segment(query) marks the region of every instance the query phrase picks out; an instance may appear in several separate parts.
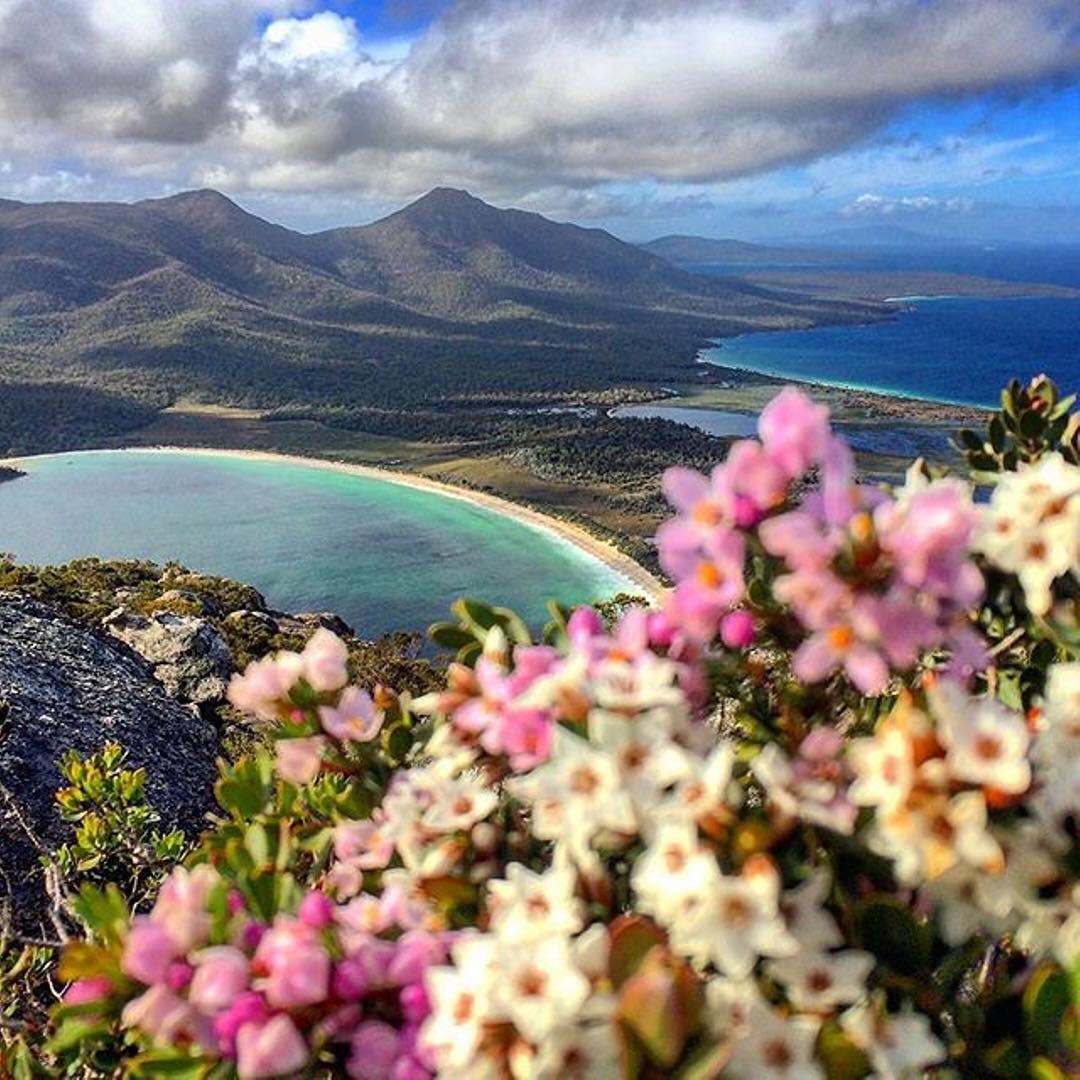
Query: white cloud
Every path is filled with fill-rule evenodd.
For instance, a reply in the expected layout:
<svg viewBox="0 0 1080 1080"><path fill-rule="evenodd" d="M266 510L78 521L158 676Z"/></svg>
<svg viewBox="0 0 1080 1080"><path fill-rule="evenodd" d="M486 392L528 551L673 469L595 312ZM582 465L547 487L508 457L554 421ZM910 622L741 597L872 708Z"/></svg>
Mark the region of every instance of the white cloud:
<svg viewBox="0 0 1080 1080"><path fill-rule="evenodd" d="M914 196L892 197L867 193L859 196L839 211L841 216L853 218L864 217L889 217L916 214L936 213L953 214L969 212L975 207L972 199L955 197L943 199L929 196Z"/></svg>
<svg viewBox="0 0 1080 1080"><path fill-rule="evenodd" d="M667 0L459 0L419 38L368 44L351 19L297 0L0 0L0 152L83 159L92 169L194 182L212 182L240 192L351 192L360 197L406 198L438 182L470 186L488 198L600 209L606 198L591 193L622 181L652 180L673 188L731 182L772 168L849 152L903 107L915 101L1025 85L1080 69L1080 7L1057 0ZM872 176L868 158L856 192L881 190L889 180ZM980 166L978 145L973 140L962 149L973 170ZM906 186L929 167L906 161Z"/></svg>

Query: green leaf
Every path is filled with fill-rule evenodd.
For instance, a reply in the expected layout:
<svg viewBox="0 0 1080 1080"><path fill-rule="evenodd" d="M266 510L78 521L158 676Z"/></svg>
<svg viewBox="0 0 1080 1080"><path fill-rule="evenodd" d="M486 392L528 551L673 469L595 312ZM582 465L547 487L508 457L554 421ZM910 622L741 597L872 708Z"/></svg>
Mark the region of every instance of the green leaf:
<svg viewBox="0 0 1080 1080"><path fill-rule="evenodd" d="M609 932L610 943L609 964L609 975L616 989L638 971L646 956L656 947L667 945L666 935L658 926L642 916L624 915L618 917L612 922Z"/></svg>
<svg viewBox="0 0 1080 1080"><path fill-rule="evenodd" d="M619 1015L622 1022L633 1031L651 1060L661 1068L670 1069L679 1061L687 1036L686 1021L674 975L670 970L658 964L644 968L622 985L619 995Z"/></svg>
<svg viewBox="0 0 1080 1080"><path fill-rule="evenodd" d="M1036 970L1025 989L1023 1000L1025 1038L1029 1047L1039 1053L1052 1053L1062 1046L1062 1029L1066 1014L1072 1004L1068 977L1061 968L1051 964L1045 964Z"/></svg>
<svg viewBox="0 0 1080 1080"><path fill-rule="evenodd" d="M962 447L974 451L982 451L984 446L984 440L980 435L971 429L964 428L957 431L957 438Z"/></svg>
<svg viewBox="0 0 1080 1080"><path fill-rule="evenodd" d="M1046 421L1042 414L1029 410L1021 414L1019 420L1020 433L1027 439L1036 439L1046 430Z"/></svg>
<svg viewBox="0 0 1080 1080"><path fill-rule="evenodd" d="M993 449L999 453L1004 450L1006 441L1006 431L1003 422L999 416L994 416L991 420L988 426L988 435L989 441Z"/></svg>
<svg viewBox="0 0 1080 1080"><path fill-rule="evenodd" d="M911 909L896 898L882 894L859 904L856 910L858 933L863 945L889 967L900 974L912 975L922 972L929 963L933 934L928 924L917 919Z"/></svg>
<svg viewBox="0 0 1080 1080"><path fill-rule="evenodd" d="M480 632L481 637L489 630L499 622L493 608L486 604L469 598L461 598L452 604L452 610L466 626Z"/></svg>
<svg viewBox="0 0 1080 1080"><path fill-rule="evenodd" d="M707 1041L695 1047L673 1075L674 1080L718 1080L731 1057L733 1047L730 1041L715 1042Z"/></svg>
<svg viewBox="0 0 1080 1080"><path fill-rule="evenodd" d="M837 1023L832 1022L823 1026L819 1033L816 1046L817 1056L825 1067L826 1074L829 1080L860 1080L871 1073L871 1064L866 1054L852 1042Z"/></svg>
<svg viewBox="0 0 1080 1080"><path fill-rule="evenodd" d="M442 647L456 651L476 641L476 635L471 631L456 624L448 622L440 622L431 626L428 631L429 638L436 644Z"/></svg>
<svg viewBox="0 0 1080 1080"><path fill-rule="evenodd" d="M523 645L532 645L532 635L527 625L521 617L511 609L503 607L496 607L494 611L510 642Z"/></svg>

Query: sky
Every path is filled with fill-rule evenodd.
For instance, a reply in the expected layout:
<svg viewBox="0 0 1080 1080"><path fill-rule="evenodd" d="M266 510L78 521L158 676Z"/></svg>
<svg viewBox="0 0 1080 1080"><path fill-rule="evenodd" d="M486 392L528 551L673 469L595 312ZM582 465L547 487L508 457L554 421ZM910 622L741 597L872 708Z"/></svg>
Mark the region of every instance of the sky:
<svg viewBox="0 0 1080 1080"><path fill-rule="evenodd" d="M438 185L461 187L499 206L517 206L642 240L671 232L775 241L882 224L968 241L1080 242L1080 0L371 0L0 0L0 199L132 200L206 186L221 190L253 212L305 231L373 220Z"/></svg>

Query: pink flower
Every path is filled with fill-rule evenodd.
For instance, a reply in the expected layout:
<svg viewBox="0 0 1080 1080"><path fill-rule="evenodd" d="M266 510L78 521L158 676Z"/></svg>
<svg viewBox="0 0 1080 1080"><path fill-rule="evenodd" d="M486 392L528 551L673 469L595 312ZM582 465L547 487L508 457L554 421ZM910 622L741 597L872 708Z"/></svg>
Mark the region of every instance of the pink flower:
<svg viewBox="0 0 1080 1080"><path fill-rule="evenodd" d="M412 930L405 933L395 944L395 949L387 970L387 976L393 982L400 985L420 983L428 967L444 962L446 954L445 944L437 936L422 930Z"/></svg>
<svg viewBox="0 0 1080 1080"><path fill-rule="evenodd" d="M745 610L737 610L730 613L723 618L720 629L721 639L729 649L745 649L752 644L756 636L756 624L753 616Z"/></svg>
<svg viewBox="0 0 1080 1080"><path fill-rule="evenodd" d="M730 475L732 484L737 494L743 497L734 507L736 523L745 528L753 525L768 511L784 502L791 476L800 474L789 474L757 441L741 440L732 444L723 467Z"/></svg>
<svg viewBox="0 0 1080 1080"><path fill-rule="evenodd" d="M361 1080L384 1080L391 1075L391 1070L399 1054L401 1038L398 1032L388 1024L375 1020L362 1023L354 1034L351 1043L351 1054L347 1066L348 1076Z"/></svg>
<svg viewBox="0 0 1080 1080"><path fill-rule="evenodd" d="M766 551L775 556L784 559L788 566L795 570L815 571L826 569L840 548L840 539L837 533L825 529L821 520L802 507L763 521L759 528L759 536Z"/></svg>
<svg viewBox="0 0 1080 1080"><path fill-rule="evenodd" d="M327 629L319 628L308 641L301 655L303 677L314 690L320 693L333 691L345 686L348 677L347 673L348 651L343 641Z"/></svg>
<svg viewBox="0 0 1080 1080"><path fill-rule="evenodd" d="M206 943L210 932L210 917L207 906L211 891L220 884L220 877L211 866L201 864L190 871L180 866L172 872L162 885L151 914L152 920L164 926L177 946L177 953L185 953Z"/></svg>
<svg viewBox="0 0 1080 1080"><path fill-rule="evenodd" d="M360 869L381 869L388 865L394 853L394 842L379 817L370 820L348 821L336 826L334 830L334 849L337 860L354 861Z"/></svg>
<svg viewBox="0 0 1080 1080"><path fill-rule="evenodd" d="M793 657L792 670L799 679L810 683L822 681L838 668L842 668L855 686L865 694L871 695L883 692L888 682L889 672L888 665L875 648L859 640L851 626L842 622L826 630L816 632L799 646Z"/></svg>
<svg viewBox="0 0 1080 1080"><path fill-rule="evenodd" d="M213 1050L216 1044L212 1026L208 1018L200 1016L187 1002L166 986L157 984L138 997L128 1002L122 1013L122 1023L127 1027L137 1028L155 1042L164 1045L185 1041L193 1042L206 1049Z"/></svg>
<svg viewBox="0 0 1080 1080"><path fill-rule="evenodd" d="M244 1025L261 1024L268 1016L266 1005L261 995L252 991L240 993L226 1010L214 1019L214 1031L218 1040L219 1052L228 1058L234 1058L236 1054L236 1035Z"/></svg>
<svg viewBox="0 0 1080 1080"><path fill-rule="evenodd" d="M241 1080L256 1080L293 1074L305 1066L309 1057L308 1047L292 1020L286 1015L280 1014L261 1024L256 1022L244 1024L236 1034L237 1062L237 1073Z"/></svg>
<svg viewBox="0 0 1080 1080"><path fill-rule="evenodd" d="M148 916L136 916L129 927L121 960L121 969L128 976L148 985L164 982L170 964L182 950L163 924L153 920Z"/></svg>
<svg viewBox="0 0 1080 1080"><path fill-rule="evenodd" d="M509 755L510 767L517 772L525 772L546 761L550 757L554 734L554 723L547 713L540 710L515 710L505 714L499 727L497 741L499 751ZM487 739L483 744L491 752Z"/></svg>
<svg viewBox="0 0 1080 1080"><path fill-rule="evenodd" d="M350 686L342 694L337 707L320 706L318 712L322 726L327 733L340 741L366 742L376 737L382 727L383 715L375 706L369 694L364 690Z"/></svg>
<svg viewBox="0 0 1080 1080"><path fill-rule="evenodd" d="M334 969L332 977L333 996L345 1001L354 1001L359 1000L367 994L371 986L371 982L366 967L359 957L349 957L337 964Z"/></svg>
<svg viewBox="0 0 1080 1080"><path fill-rule="evenodd" d="M102 1000L108 997L112 990L110 980L103 976L96 976L77 980L71 983L64 992L63 999L64 1004L70 1006L82 1005Z"/></svg>
<svg viewBox="0 0 1080 1080"><path fill-rule="evenodd" d="M269 1004L276 1008L288 1009L320 1003L328 997L331 968L331 961L315 931L297 920L279 916L271 928L263 937L253 959L253 970L266 975L262 990Z"/></svg>
<svg viewBox="0 0 1080 1080"><path fill-rule="evenodd" d="M423 984L419 983L403 987L399 996L399 1003L404 1017L410 1024L420 1024L431 1013L431 1003L426 990Z"/></svg>
<svg viewBox="0 0 1080 1080"><path fill-rule="evenodd" d="M826 407L814 403L804 394L793 387L785 387L763 410L758 419L758 433L769 457L792 479L799 477L822 458L829 433L829 413Z"/></svg>
<svg viewBox="0 0 1080 1080"><path fill-rule="evenodd" d="M326 744L325 736L312 736L307 738L282 739L277 742L275 748L275 768L279 777L288 782L299 785L306 784L315 778L320 770L323 749Z"/></svg>
<svg viewBox="0 0 1080 1080"><path fill-rule="evenodd" d="M233 675L228 690L228 698L231 704L241 711L251 713L267 720L277 719L282 703L286 701L290 691L302 674L303 665L299 654L283 651L276 656L249 664L242 675Z"/></svg>
<svg viewBox="0 0 1080 1080"><path fill-rule="evenodd" d="M247 990L249 978L249 962L247 957L237 949L230 946L216 946L202 950L194 956L196 966L188 994L188 1000L203 1012L212 1014L221 1012L228 1008L238 996Z"/></svg>

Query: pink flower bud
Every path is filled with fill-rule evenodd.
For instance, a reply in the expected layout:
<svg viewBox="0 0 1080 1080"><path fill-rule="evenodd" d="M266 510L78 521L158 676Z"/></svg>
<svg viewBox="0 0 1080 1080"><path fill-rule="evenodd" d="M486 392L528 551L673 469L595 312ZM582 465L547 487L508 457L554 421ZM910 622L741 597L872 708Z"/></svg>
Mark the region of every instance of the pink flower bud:
<svg viewBox="0 0 1080 1080"><path fill-rule="evenodd" d="M756 627L754 618L750 613L744 610L738 610L729 613L722 620L720 631L721 638L725 646L731 649L744 649L752 644L756 636Z"/></svg>
<svg viewBox="0 0 1080 1080"><path fill-rule="evenodd" d="M179 992L188 986L192 978L193 970L190 964L182 960L177 960L170 964L165 975L165 983L172 989Z"/></svg>
<svg viewBox="0 0 1080 1080"><path fill-rule="evenodd" d="M333 919L334 905L324 892L312 891L305 896L299 907L298 917L301 922L315 930L319 930L329 926Z"/></svg>
<svg viewBox="0 0 1080 1080"><path fill-rule="evenodd" d="M419 1024L430 1014L431 1006L429 998L423 985L419 983L403 987L399 996L399 1003L404 1017L409 1023Z"/></svg>
<svg viewBox="0 0 1080 1080"><path fill-rule="evenodd" d="M112 990L110 980L103 976L96 976L76 980L68 986L63 996L64 1005L81 1005L101 1000L108 997Z"/></svg>
<svg viewBox="0 0 1080 1080"><path fill-rule="evenodd" d="M225 1057L232 1058L236 1056L236 1036L242 1026L249 1024L261 1024L268 1015L265 1004L260 994L248 990L235 998L226 1010L215 1018L213 1026L219 1043L219 1050Z"/></svg>
<svg viewBox="0 0 1080 1080"><path fill-rule="evenodd" d="M336 965L333 973L332 982L333 993L335 997L348 1001L358 1000L365 996L370 986L370 980L363 964L356 958L349 958Z"/></svg>
<svg viewBox="0 0 1080 1080"><path fill-rule="evenodd" d="M375 1020L362 1023L351 1039L352 1054L347 1065L348 1075L358 1080L383 1080L391 1074L391 1070L398 1056L401 1040L397 1031L388 1024Z"/></svg>
<svg viewBox="0 0 1080 1080"><path fill-rule="evenodd" d="M308 642L301 655L304 677L313 689L321 693L339 689L344 686L347 680L347 670L348 652L344 642L334 634L324 628L319 628Z"/></svg>

